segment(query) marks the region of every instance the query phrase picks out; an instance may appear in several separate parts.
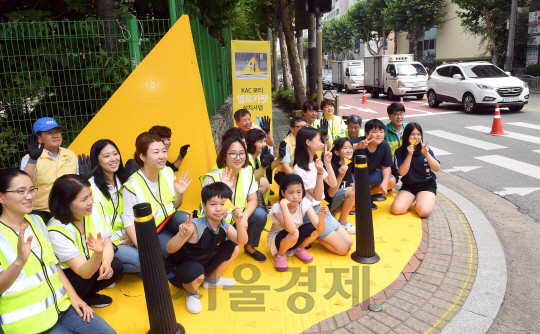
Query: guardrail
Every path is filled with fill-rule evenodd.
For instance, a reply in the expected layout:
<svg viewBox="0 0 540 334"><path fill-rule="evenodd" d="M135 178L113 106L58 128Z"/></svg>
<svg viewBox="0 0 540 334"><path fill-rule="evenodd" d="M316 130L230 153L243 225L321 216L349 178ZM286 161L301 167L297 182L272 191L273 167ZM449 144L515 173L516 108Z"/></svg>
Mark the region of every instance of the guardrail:
<svg viewBox="0 0 540 334"><path fill-rule="evenodd" d="M540 77L536 77L529 75L523 75L519 77L519 79L527 83L529 87L529 90L540 91Z"/></svg>

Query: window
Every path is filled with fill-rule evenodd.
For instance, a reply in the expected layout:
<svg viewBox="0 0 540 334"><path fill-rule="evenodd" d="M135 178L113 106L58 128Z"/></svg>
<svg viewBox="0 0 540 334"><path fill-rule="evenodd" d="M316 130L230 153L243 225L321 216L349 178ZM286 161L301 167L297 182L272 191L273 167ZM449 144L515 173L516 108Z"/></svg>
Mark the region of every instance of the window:
<svg viewBox="0 0 540 334"><path fill-rule="evenodd" d="M490 64L474 65L461 66L469 78L483 78L504 77L509 77L506 73L499 68L493 65Z"/></svg>
<svg viewBox="0 0 540 334"><path fill-rule="evenodd" d="M449 77L450 70L450 66L445 66L447 67L444 67L437 69L437 73L442 76L447 77Z"/></svg>
<svg viewBox="0 0 540 334"><path fill-rule="evenodd" d="M464 77L462 72L461 72L460 68L456 66L452 66L451 68L450 75L448 76L452 77L456 74L457 74L461 75L462 79Z"/></svg>
<svg viewBox="0 0 540 334"><path fill-rule="evenodd" d="M339 8L337 8L336 11L336 15L339 15Z"/></svg>
<svg viewBox="0 0 540 334"><path fill-rule="evenodd" d="M397 69L398 69L397 73L401 76L411 75L427 75L427 73L425 69L421 64L417 64L413 63L414 64L397 64Z"/></svg>
<svg viewBox="0 0 540 334"><path fill-rule="evenodd" d="M390 64L387 66L387 68L386 72L389 73L394 70L395 72L395 68L394 65Z"/></svg>
<svg viewBox="0 0 540 334"><path fill-rule="evenodd" d="M423 50L434 50L435 48L435 39L431 39L429 40L424 40L423 43Z"/></svg>

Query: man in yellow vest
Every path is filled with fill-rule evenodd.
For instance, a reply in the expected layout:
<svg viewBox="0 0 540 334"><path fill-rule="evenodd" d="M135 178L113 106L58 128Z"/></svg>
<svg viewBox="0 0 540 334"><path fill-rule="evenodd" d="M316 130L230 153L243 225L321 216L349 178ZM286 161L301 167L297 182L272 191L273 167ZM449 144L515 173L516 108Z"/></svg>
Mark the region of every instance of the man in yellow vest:
<svg viewBox="0 0 540 334"><path fill-rule="evenodd" d="M279 151L279 155L282 159L281 164L277 166L274 170L276 173L274 179L279 185L282 179L288 174L293 173L294 156L296 144L296 136L299 130L304 127L309 126L305 118L301 116L298 116L291 119L290 124L290 134L288 134L280 144ZM283 154L283 147L285 147L285 153Z"/></svg>
<svg viewBox="0 0 540 334"><path fill-rule="evenodd" d="M60 129L64 129L52 118L48 117L39 118L34 124L33 129L34 133L27 138L26 142L28 154L24 156L21 162L21 170L23 170L34 180L34 186L40 190L37 194L33 204L33 209L32 213L39 215L46 224L52 217L49 211L48 204L49 193L55 180L61 176L68 174L78 174L78 168L77 157L71 150L61 147L62 143L62 137Z"/></svg>
<svg viewBox="0 0 540 334"><path fill-rule="evenodd" d="M246 133L253 128L260 128L252 122L251 114L248 110L244 109L238 109L234 114L234 119L237 127L241 129ZM270 130L270 126L271 120L268 116L262 118L262 123L261 121L260 129L264 131L266 135L266 141L268 146L272 147L274 144L274 139Z"/></svg>

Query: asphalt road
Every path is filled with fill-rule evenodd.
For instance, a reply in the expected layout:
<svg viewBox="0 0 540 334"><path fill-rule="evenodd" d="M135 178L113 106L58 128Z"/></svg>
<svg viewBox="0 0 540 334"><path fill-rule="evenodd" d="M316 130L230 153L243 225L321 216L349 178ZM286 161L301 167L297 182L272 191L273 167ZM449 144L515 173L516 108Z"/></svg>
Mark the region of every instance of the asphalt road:
<svg viewBox="0 0 540 334"><path fill-rule="evenodd" d="M540 114L540 95L531 95L529 103L521 112L511 112L506 109L501 109L502 128L510 135L496 136L487 135L493 124L493 110L473 114L465 114L461 106L453 104L443 104L434 110L427 105L427 100L405 99L406 122L416 121L422 125L425 140L430 140L429 145L435 152L441 162L443 171L438 173L438 181L470 200L483 212L494 228L504 249L508 274L505 298L489 334L538 333L540 326L540 282ZM362 94L340 94L340 115L358 114L365 120L379 118L388 123L386 108L390 103L384 96L377 99L367 98L368 104L362 104Z"/></svg>

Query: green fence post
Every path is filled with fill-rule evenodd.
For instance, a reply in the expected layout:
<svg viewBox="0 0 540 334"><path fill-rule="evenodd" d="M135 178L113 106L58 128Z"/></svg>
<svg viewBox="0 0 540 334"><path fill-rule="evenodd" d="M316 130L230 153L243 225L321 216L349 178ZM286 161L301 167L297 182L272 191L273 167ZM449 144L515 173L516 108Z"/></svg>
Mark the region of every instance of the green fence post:
<svg viewBox="0 0 540 334"><path fill-rule="evenodd" d="M135 16L131 14L127 19L127 28L131 35L129 42L129 49L131 65L132 71L136 70L135 69L141 61L141 54L138 24L138 22Z"/></svg>
<svg viewBox="0 0 540 334"><path fill-rule="evenodd" d="M172 27L176 22L178 17L177 15L176 4L176 0L170 0L168 1L169 9L170 23L170 27Z"/></svg>

